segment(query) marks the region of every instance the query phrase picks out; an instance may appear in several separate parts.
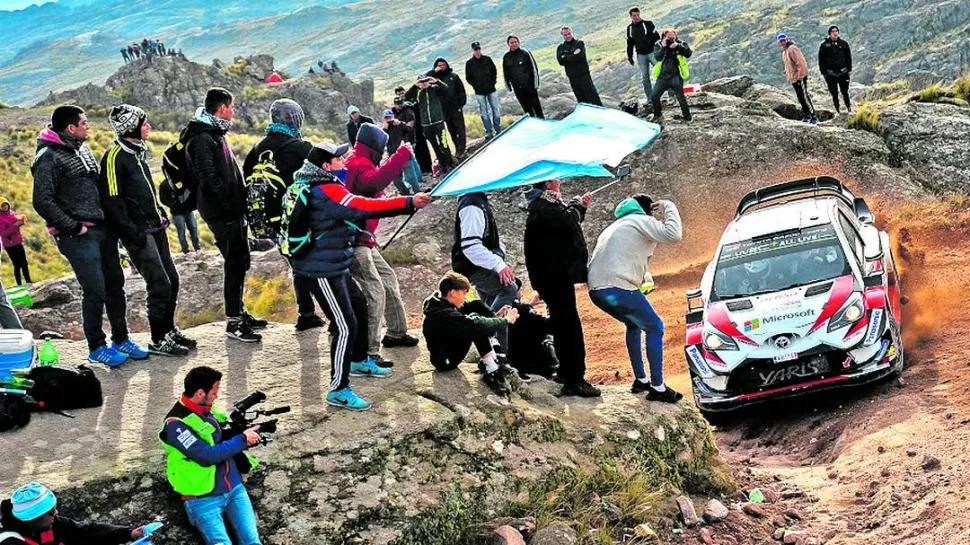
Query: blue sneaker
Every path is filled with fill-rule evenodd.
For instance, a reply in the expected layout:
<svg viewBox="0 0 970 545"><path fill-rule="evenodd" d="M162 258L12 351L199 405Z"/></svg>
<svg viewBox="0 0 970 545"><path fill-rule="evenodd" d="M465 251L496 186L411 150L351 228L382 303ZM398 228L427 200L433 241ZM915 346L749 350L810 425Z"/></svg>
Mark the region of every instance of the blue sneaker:
<svg viewBox="0 0 970 545"><path fill-rule="evenodd" d="M116 351L126 355L133 360L143 360L149 358L149 352L135 344L132 340L127 339L120 344L113 343L111 348Z"/></svg>
<svg viewBox="0 0 970 545"><path fill-rule="evenodd" d="M111 367L115 367L119 366L128 360L128 355L108 346L104 345L88 354L88 361L94 363L101 363Z"/></svg>
<svg viewBox="0 0 970 545"><path fill-rule="evenodd" d="M367 402L358 396L348 387L337 391L332 391L327 394L327 403L330 405L351 410L362 411L369 409L371 405Z"/></svg>
<svg viewBox="0 0 970 545"><path fill-rule="evenodd" d="M373 359L369 358L362 362L352 362L351 364L350 377L371 377L384 378L390 376L392 373L390 369L380 367Z"/></svg>

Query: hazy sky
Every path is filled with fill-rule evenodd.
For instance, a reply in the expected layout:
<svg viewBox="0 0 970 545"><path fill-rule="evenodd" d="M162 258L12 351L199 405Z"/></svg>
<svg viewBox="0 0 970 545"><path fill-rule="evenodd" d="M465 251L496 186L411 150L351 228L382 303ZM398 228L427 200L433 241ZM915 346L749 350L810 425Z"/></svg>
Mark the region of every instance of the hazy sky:
<svg viewBox="0 0 970 545"><path fill-rule="evenodd" d="M0 10L15 10L22 9L31 5L54 1L57 0L0 0Z"/></svg>

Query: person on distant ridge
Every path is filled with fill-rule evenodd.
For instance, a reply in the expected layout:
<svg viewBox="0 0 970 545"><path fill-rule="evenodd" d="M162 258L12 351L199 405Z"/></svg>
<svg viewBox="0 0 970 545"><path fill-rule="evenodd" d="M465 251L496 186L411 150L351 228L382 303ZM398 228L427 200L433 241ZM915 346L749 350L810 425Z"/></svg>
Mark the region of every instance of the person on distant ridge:
<svg viewBox="0 0 970 545"><path fill-rule="evenodd" d="M121 48L121 50L120 51L124 61L124 64L129 64L131 59L130 59L128 51L128 48Z"/></svg>

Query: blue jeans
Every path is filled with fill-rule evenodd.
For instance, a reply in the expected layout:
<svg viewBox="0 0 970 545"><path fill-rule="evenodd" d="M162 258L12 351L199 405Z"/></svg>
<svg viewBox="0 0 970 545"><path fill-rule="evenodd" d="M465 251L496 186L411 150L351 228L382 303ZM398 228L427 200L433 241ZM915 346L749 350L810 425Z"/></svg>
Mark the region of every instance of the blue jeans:
<svg viewBox="0 0 970 545"><path fill-rule="evenodd" d="M640 345L642 332L646 333L645 347L650 369L651 385L660 386L664 383L663 376L663 342L664 324L643 294L638 291L631 291L614 288L606 288L590 291L591 300L600 309L626 325L626 344L633 371L637 379L647 379Z"/></svg>
<svg viewBox="0 0 970 545"><path fill-rule="evenodd" d="M189 253L189 247L186 235L186 229L188 229L194 249L198 251L201 247L199 236L199 230L197 217L195 211L191 211L186 214L172 214L172 222L175 224L182 253Z"/></svg>
<svg viewBox="0 0 970 545"><path fill-rule="evenodd" d="M106 344L106 336L102 327L102 319L106 310L112 333L112 340L119 344L128 339L126 307L127 303L124 289L125 279L120 260L118 238L100 226L88 227L86 234L71 237L65 236L56 236L55 240L59 250L69 262L81 287L82 327L91 352Z"/></svg>
<svg viewBox="0 0 970 545"><path fill-rule="evenodd" d="M189 520L201 533L207 545L232 545L223 516L227 517L238 539L238 545L261 545L256 525L256 519L250 498L243 485L238 485L227 494L198 498L185 501L185 507Z"/></svg>
<svg viewBox="0 0 970 545"><path fill-rule="evenodd" d="M648 100L650 100L652 96L651 73L651 66L656 63L656 58L653 53L645 54L641 54L637 53L637 62L641 77L643 89Z"/></svg>
<svg viewBox="0 0 970 545"><path fill-rule="evenodd" d="M497 92L493 92L488 95L475 95L478 105L485 130L487 135L497 133L501 131L501 116L499 100Z"/></svg>

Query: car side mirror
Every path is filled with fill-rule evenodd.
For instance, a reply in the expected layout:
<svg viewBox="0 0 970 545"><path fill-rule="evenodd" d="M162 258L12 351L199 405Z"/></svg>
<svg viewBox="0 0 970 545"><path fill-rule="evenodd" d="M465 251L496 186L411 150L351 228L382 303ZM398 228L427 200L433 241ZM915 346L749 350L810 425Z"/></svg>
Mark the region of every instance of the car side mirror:
<svg viewBox="0 0 970 545"><path fill-rule="evenodd" d="M857 197L854 200L854 213L860 222L866 224L872 224L875 220L874 215L864 199Z"/></svg>

